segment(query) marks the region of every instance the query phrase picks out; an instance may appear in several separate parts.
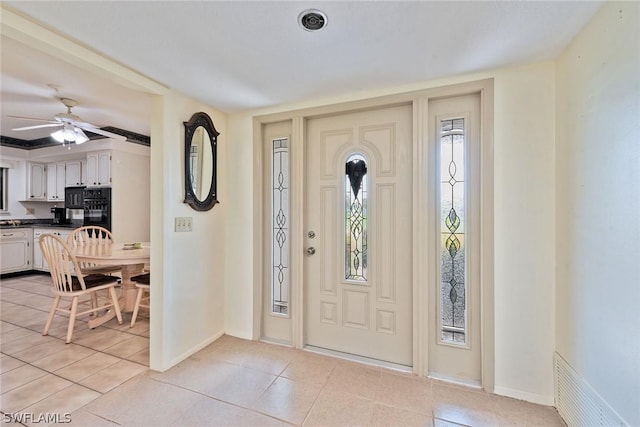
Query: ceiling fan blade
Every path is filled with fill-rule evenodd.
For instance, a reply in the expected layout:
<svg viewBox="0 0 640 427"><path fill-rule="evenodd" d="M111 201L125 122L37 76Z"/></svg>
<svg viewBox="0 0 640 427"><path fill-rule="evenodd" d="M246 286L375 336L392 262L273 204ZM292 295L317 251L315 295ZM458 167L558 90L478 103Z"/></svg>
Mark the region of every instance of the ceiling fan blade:
<svg viewBox="0 0 640 427"><path fill-rule="evenodd" d="M21 131L34 129L50 127L56 127L63 126L63 124L61 123L50 123L46 124L36 125L30 126L15 128L13 128L12 131Z"/></svg>
<svg viewBox="0 0 640 427"><path fill-rule="evenodd" d="M126 137L121 135L103 130L87 123L76 123L77 126L84 130L97 134L122 141L126 141Z"/></svg>
<svg viewBox="0 0 640 427"><path fill-rule="evenodd" d="M51 123L58 123L60 122L56 120L44 119L34 118L30 117L18 116L9 115L6 117L19 119L26 120L37 121Z"/></svg>

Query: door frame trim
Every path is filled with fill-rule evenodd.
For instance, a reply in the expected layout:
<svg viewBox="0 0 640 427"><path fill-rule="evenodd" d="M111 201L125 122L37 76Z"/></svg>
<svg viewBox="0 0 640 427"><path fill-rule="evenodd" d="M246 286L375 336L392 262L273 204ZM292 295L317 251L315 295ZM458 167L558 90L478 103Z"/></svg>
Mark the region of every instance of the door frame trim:
<svg viewBox="0 0 640 427"><path fill-rule="evenodd" d="M290 147L290 166L291 254L290 258L291 278L291 312L292 330L291 345L295 348L303 348L305 344L304 329L304 238L305 134L307 121L314 118L410 104L413 109L413 194L414 198L413 217L414 235L418 236L413 242L413 372L420 376L428 376L428 279L427 263L419 262L428 256L428 216L420 213L428 212L427 171L428 161L428 101L432 99L479 93L481 106L480 157L481 168L480 201L481 334L481 344L482 388L492 393L495 386L494 286L494 228L493 219L494 195L493 188L494 172L493 149L494 97L494 80L486 79L355 101L262 115L253 116L253 163L254 167L253 184L253 340L261 339L263 284L263 241L265 237L262 217L267 214L264 210L262 174L263 170L263 127L270 123L290 121L292 125Z"/></svg>

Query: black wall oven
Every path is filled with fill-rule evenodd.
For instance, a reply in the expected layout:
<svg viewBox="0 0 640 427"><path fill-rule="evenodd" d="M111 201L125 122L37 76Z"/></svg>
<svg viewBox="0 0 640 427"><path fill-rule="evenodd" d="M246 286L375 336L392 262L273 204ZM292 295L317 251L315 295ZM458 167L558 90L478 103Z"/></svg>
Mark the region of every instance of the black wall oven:
<svg viewBox="0 0 640 427"><path fill-rule="evenodd" d="M93 225L103 227L111 231L111 188L106 187L104 188L97 188L85 189L83 194L84 198L84 225L87 226Z"/></svg>

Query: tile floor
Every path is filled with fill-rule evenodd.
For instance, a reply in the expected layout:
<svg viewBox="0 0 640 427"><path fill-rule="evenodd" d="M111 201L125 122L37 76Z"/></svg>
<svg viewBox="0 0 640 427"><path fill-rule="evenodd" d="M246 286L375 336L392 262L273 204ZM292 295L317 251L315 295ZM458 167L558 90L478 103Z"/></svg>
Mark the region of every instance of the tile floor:
<svg viewBox="0 0 640 427"><path fill-rule="evenodd" d="M115 320L91 331L82 322L77 322L72 344L64 344L67 319L57 318L49 336L43 337L41 333L52 299L49 295L49 275L32 275L2 280L0 284L1 319L0 328L0 405L5 423L10 415L55 416L60 425L85 426L280 426L293 425L316 426L545 426L565 426L554 408L541 406L375 367L299 350L224 336L206 348L163 373L147 370L149 321L141 316L134 328L129 328L130 314L125 314L125 323L119 326ZM41 418L29 421L22 419L25 425L48 425Z"/></svg>

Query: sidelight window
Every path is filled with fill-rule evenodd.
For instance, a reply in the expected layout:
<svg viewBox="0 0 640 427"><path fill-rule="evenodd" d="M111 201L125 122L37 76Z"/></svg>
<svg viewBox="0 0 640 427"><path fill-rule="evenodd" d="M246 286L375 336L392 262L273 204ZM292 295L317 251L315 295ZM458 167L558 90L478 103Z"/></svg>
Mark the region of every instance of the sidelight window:
<svg viewBox="0 0 640 427"><path fill-rule="evenodd" d="M290 216L289 207L289 140L285 138L272 140L272 169L271 173L272 179L272 211L271 215L272 221L272 313L289 315L289 220Z"/></svg>
<svg viewBox="0 0 640 427"><path fill-rule="evenodd" d="M440 188L440 307L441 341L458 344L467 344L467 282L466 278L467 262L465 241L466 185L465 181L466 167L465 160L466 152L465 129L465 122L464 118L441 120L440 125L439 152Z"/></svg>

